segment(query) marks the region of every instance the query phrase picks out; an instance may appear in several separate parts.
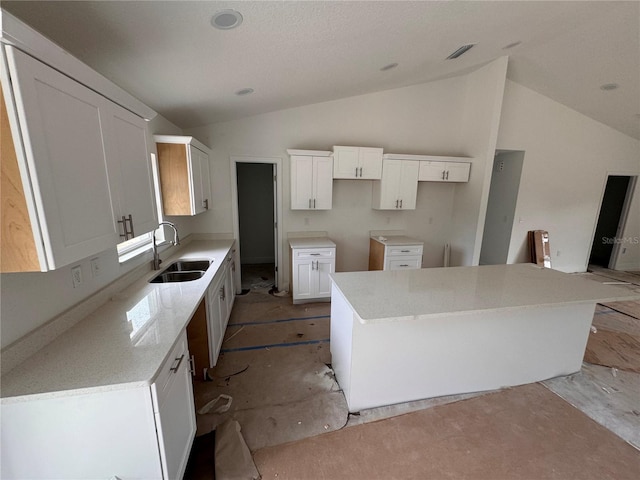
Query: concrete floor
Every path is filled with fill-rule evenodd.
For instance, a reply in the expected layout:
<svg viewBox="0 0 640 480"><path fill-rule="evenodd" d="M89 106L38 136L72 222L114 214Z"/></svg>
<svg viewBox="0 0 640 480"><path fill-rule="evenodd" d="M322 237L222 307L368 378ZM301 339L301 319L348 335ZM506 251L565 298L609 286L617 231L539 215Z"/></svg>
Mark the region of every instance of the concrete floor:
<svg viewBox="0 0 640 480"><path fill-rule="evenodd" d="M329 325L330 303L292 305L289 297L278 297L270 294L259 272L247 294L237 296L218 364L210 373L213 381L194 381L196 410L222 394L234 398L228 412L197 415L199 444L212 445L211 434L217 425L228 418L234 418L240 423L245 440L251 452L261 448L317 435L345 427L366 423L479 395L487 392L430 399L362 411L359 416L348 414L345 400L331 370L329 346ZM584 364L582 371L574 375L544 381L543 385L640 450L640 375L611 369L595 365ZM594 281L605 283L620 281L613 272L582 273ZM205 472L213 463L205 460L207 466L189 469L185 478L214 478ZM636 320L628 318L618 324L620 328L640 328ZM629 283L623 287L640 293L640 276L635 275L638 284ZM196 455L206 459L200 447Z"/></svg>

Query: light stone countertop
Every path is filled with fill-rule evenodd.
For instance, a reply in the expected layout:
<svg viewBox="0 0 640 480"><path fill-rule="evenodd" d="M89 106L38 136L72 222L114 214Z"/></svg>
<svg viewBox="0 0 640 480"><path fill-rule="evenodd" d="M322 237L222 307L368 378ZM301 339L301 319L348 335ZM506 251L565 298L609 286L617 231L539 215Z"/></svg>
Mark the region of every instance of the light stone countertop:
<svg viewBox="0 0 640 480"><path fill-rule="evenodd" d="M385 239L383 241L380 236L372 236L371 238L376 241L384 245L389 246L394 246L417 245L423 245L423 241L417 239L402 235L384 235L386 236L381 237Z"/></svg>
<svg viewBox="0 0 640 480"><path fill-rule="evenodd" d="M339 289L363 323L370 323L407 320L485 311L537 307L545 305L614 301L638 299L640 295L618 287L603 285L591 280L531 264L517 264L465 267L429 268L394 271L348 272L330 274L335 288Z"/></svg>
<svg viewBox="0 0 640 480"><path fill-rule="evenodd" d="M289 243L292 248L335 248L336 244L331 240L327 237L302 237L298 238L289 238Z"/></svg>
<svg viewBox="0 0 640 480"><path fill-rule="evenodd" d="M32 399L137 387L151 385L176 342L188 323L233 245L233 240L191 241L173 256L163 261L160 271L174 261L180 259L204 259L215 260L202 278L193 281L178 283L148 283L159 271L150 272L116 295L110 300L23 363L1 377L2 404Z"/></svg>

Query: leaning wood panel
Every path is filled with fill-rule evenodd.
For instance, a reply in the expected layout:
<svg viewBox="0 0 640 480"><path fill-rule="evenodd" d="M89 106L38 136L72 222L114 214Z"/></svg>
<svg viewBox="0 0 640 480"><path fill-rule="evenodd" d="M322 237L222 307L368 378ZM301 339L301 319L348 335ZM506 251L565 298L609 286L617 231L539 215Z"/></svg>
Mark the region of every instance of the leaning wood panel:
<svg viewBox="0 0 640 480"><path fill-rule="evenodd" d="M1 256L0 261L0 270L4 272L41 271L35 243L16 155L16 151L11 132L3 92L0 85L0 147L1 209L0 214L2 223L0 241Z"/></svg>
<svg viewBox="0 0 640 480"><path fill-rule="evenodd" d="M158 166L164 214L169 216L174 215L192 215L191 207L188 164L187 153L187 147L183 144L157 143L158 161Z"/></svg>
<svg viewBox="0 0 640 480"><path fill-rule="evenodd" d="M369 271L384 270L384 253L385 249L384 245L379 242L375 240L370 238L369 266Z"/></svg>

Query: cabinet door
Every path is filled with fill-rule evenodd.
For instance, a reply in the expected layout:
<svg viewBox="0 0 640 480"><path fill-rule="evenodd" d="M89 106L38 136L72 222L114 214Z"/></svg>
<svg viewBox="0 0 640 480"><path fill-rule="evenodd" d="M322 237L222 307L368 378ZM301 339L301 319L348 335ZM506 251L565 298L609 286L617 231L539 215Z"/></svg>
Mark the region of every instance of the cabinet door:
<svg viewBox="0 0 640 480"><path fill-rule="evenodd" d="M446 163L442 162L430 161L419 161L419 174L418 181L445 181L446 173Z"/></svg>
<svg viewBox="0 0 640 480"><path fill-rule="evenodd" d="M183 334L176 348L169 357L166 365L162 367L156 383L152 386L152 390L157 408L155 412L164 478L167 479L177 479L183 477L196 430L195 409L191 376L189 369L189 355L186 334Z"/></svg>
<svg viewBox="0 0 640 480"><path fill-rule="evenodd" d="M301 156L293 155L291 159L291 209L311 209L313 196L313 157L309 156Z"/></svg>
<svg viewBox="0 0 640 480"><path fill-rule="evenodd" d="M223 282L219 279L215 279L212 283L208 290L207 297L207 320L209 336L210 360L210 365L215 366L217 362L223 339L223 316L226 311L226 306L222 298L222 291Z"/></svg>
<svg viewBox="0 0 640 480"><path fill-rule="evenodd" d="M359 178L362 179L379 180L382 176L383 148L360 147L360 155L359 153L360 165Z"/></svg>
<svg viewBox="0 0 640 480"><path fill-rule="evenodd" d="M360 157L360 147L338 146L334 146L333 149L334 155L333 178L338 179L354 179L359 177Z"/></svg>
<svg viewBox="0 0 640 480"><path fill-rule="evenodd" d="M404 210L416 208L418 178L419 166L417 161L402 161L400 179L398 198L400 199L400 204L399 208Z"/></svg>
<svg viewBox="0 0 640 480"><path fill-rule="evenodd" d="M209 159L208 155L190 144L189 149L190 153L189 174L190 187L192 192L191 198L192 208L192 214L197 214L205 212L208 208L208 204L211 196L211 191L209 175Z"/></svg>
<svg viewBox="0 0 640 480"><path fill-rule="evenodd" d="M41 229L48 267L52 269L74 262L115 246L120 240L115 227L101 124L107 120L108 101L98 94L12 47L6 47L9 69L16 99L17 111L23 139L27 165L25 170L29 172L33 197Z"/></svg>
<svg viewBox="0 0 640 480"><path fill-rule="evenodd" d="M293 269L293 299L296 300L308 299L313 298L314 293L313 286L313 281L312 277L315 272L312 268L312 260L308 259L304 259L302 260L294 260Z"/></svg>
<svg viewBox="0 0 640 480"><path fill-rule="evenodd" d="M333 178L332 174L333 170L333 159L330 157L313 157L313 193L313 208L327 210L332 208L332 196Z"/></svg>
<svg viewBox="0 0 640 480"><path fill-rule="evenodd" d="M402 175L402 160L389 159L384 161L382 179L378 182L373 182L373 208L380 209L392 209L394 210L399 208L399 193Z"/></svg>
<svg viewBox="0 0 640 480"><path fill-rule="evenodd" d="M124 109L113 103L109 102L109 120L105 126L108 133L105 137L105 144L114 209L116 216L116 221L131 215L131 223L130 228L133 233L129 238L153 231L158 227L158 220L155 199L151 163L148 148L147 124L145 120ZM115 223L120 235L123 227L123 223Z"/></svg>
<svg viewBox="0 0 640 480"><path fill-rule="evenodd" d="M447 164L447 172L445 176L447 181L452 182L468 182L470 173L470 163L462 162L451 162Z"/></svg>
<svg viewBox="0 0 640 480"><path fill-rule="evenodd" d="M326 297L330 297L331 293L331 281L329 274L333 273L335 269L335 258L333 259L322 259L316 260L316 270L315 279L316 283L314 291L314 296L319 298Z"/></svg>

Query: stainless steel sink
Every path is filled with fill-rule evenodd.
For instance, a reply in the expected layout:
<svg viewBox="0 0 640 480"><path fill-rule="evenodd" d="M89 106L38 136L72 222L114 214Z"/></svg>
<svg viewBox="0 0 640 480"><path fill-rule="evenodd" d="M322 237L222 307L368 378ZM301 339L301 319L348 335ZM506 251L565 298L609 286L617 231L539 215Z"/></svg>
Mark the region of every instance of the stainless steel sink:
<svg viewBox="0 0 640 480"><path fill-rule="evenodd" d="M164 272L171 272L194 271L206 271L209 267L212 262L208 260L179 260L174 262L162 271Z"/></svg>
<svg viewBox="0 0 640 480"><path fill-rule="evenodd" d="M172 263L149 281L151 283L187 282L199 279L205 274L205 272L213 262L209 260L179 260Z"/></svg>
<svg viewBox="0 0 640 480"><path fill-rule="evenodd" d="M206 272L199 270L185 271L164 272L156 276L149 281L151 283L159 283L180 282L184 282L196 280L202 277Z"/></svg>

